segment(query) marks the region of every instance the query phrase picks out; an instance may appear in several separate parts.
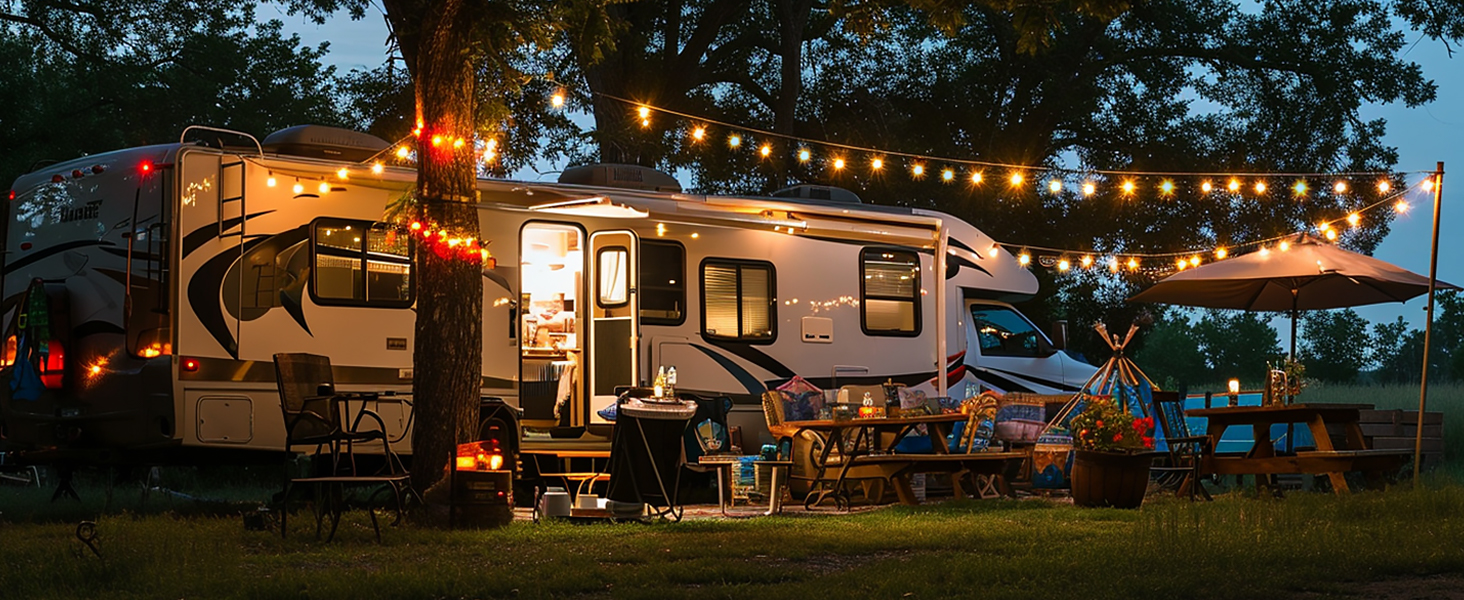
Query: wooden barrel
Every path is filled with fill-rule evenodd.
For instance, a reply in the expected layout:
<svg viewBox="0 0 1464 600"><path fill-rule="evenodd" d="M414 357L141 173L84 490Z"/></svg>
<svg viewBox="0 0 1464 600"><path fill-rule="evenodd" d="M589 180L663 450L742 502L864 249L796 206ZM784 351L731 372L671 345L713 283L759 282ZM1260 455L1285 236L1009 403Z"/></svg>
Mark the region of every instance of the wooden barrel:
<svg viewBox="0 0 1464 600"><path fill-rule="evenodd" d="M1076 450L1071 476L1073 498L1076 505L1090 507L1138 508L1142 503L1149 479L1149 470L1153 456L1146 454L1126 454Z"/></svg>

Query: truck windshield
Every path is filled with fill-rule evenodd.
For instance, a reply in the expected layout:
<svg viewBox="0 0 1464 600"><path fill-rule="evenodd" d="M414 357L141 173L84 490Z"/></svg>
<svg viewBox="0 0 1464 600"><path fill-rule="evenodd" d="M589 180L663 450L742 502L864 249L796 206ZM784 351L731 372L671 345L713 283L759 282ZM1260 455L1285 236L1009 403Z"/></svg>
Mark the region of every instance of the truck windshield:
<svg viewBox="0 0 1464 600"><path fill-rule="evenodd" d="M1038 340L1040 334L1027 320L1014 309L1008 307L989 305L973 305L971 309L973 322L981 353L986 356L1041 357L1042 354Z"/></svg>

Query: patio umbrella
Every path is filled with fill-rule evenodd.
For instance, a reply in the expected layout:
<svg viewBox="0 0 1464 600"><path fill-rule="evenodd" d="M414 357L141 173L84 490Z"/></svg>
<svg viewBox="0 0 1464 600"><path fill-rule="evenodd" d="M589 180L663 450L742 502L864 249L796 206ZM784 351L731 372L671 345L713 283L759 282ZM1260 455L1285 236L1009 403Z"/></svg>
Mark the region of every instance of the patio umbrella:
<svg viewBox="0 0 1464 600"><path fill-rule="evenodd" d="M1128 300L1132 302L1154 302L1198 307L1287 312L1291 315L1291 356L1295 358L1296 322L1299 311L1341 308L1389 302L1403 302L1429 291L1429 279L1390 263L1310 238L1302 238L1287 249L1255 252L1181 271L1162 280ZM1461 289L1457 286L1436 280L1435 289Z"/></svg>

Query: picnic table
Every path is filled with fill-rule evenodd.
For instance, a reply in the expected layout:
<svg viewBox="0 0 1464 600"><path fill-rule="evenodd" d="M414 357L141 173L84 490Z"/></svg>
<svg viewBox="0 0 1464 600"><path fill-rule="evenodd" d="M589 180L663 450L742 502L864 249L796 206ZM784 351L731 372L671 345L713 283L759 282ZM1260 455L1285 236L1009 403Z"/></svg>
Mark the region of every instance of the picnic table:
<svg viewBox="0 0 1464 600"><path fill-rule="evenodd" d="M805 498L805 508L811 508L832 497L839 506L849 505L844 485L852 468L863 465L876 467L891 482L902 504L915 505L919 503L911 485L911 476L916 473L931 472L971 473L999 476L1029 456L1023 452L949 453L946 440L955 423L968 419L964 414L945 414L842 420L815 420L787 421L785 425L818 434L825 440L822 451L814 458L816 488ZM896 453L893 448L907 435L923 424L932 446L932 453ZM997 477L1000 492L1010 497L1011 491L1004 479ZM965 494L956 476L953 480L957 492ZM829 477L830 469L837 469L837 474Z"/></svg>
<svg viewBox="0 0 1464 600"><path fill-rule="evenodd" d="M1410 457L1407 451L1369 449L1360 426L1360 410L1371 409L1372 405L1312 403L1284 405L1219 407L1187 410L1185 416L1206 418L1207 434L1213 443L1218 442L1226 429L1233 426L1251 426L1254 440L1251 448L1243 456L1210 454L1201 461L1201 474L1254 475L1260 480L1274 474L1289 473L1327 474L1335 493L1345 493L1351 491L1343 474L1350 471L1360 471L1366 475L1369 487L1382 487L1387 472L1397 470ZM1277 454L1270 437L1272 424L1297 423L1307 425L1317 449L1284 455ZM1344 431L1344 447L1336 449L1328 432L1328 424Z"/></svg>

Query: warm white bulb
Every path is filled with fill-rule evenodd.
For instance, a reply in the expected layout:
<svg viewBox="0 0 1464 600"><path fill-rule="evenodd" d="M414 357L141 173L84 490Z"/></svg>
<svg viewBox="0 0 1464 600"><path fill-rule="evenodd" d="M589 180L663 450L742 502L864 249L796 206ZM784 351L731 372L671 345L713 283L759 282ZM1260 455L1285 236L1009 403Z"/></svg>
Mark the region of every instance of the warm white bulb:
<svg viewBox="0 0 1464 600"><path fill-rule="evenodd" d="M1166 180L1160 183L1160 190L1163 195L1169 195L1173 193L1174 189L1174 183L1168 180Z"/></svg>
<svg viewBox="0 0 1464 600"><path fill-rule="evenodd" d="M1031 256L1023 252L1018 258L1019 265L1026 266L1030 264L1031 260Z"/></svg>
<svg viewBox="0 0 1464 600"><path fill-rule="evenodd" d="M1228 256L1228 252L1226 248L1221 247L1215 250L1215 255L1218 260L1223 260Z"/></svg>
<svg viewBox="0 0 1464 600"><path fill-rule="evenodd" d="M551 106L555 108L562 108L565 102L565 95L561 92L555 92L551 97Z"/></svg>
<svg viewBox="0 0 1464 600"><path fill-rule="evenodd" d="M884 164L881 158L876 158L871 161L871 168L874 170L881 170Z"/></svg>
<svg viewBox="0 0 1464 600"><path fill-rule="evenodd" d="M980 184L983 180L983 176L981 172L974 172L971 176L971 182L974 184Z"/></svg>
<svg viewBox="0 0 1464 600"><path fill-rule="evenodd" d="M1084 268L1092 267L1091 266L1093 263L1093 257L1084 255L1081 259L1081 263Z"/></svg>
<svg viewBox="0 0 1464 600"><path fill-rule="evenodd" d="M378 162L372 165L371 170L373 174L381 175L384 171L384 167L382 163Z"/></svg>
<svg viewBox="0 0 1464 600"><path fill-rule="evenodd" d="M706 132L704 127L697 127L693 129L691 136L694 140L699 142L703 140Z"/></svg>
<svg viewBox="0 0 1464 600"><path fill-rule="evenodd" d="M1390 182L1385 179L1378 183L1378 190L1382 193L1388 193L1391 188Z"/></svg>
<svg viewBox="0 0 1464 600"><path fill-rule="evenodd" d="M1235 179L1231 179L1227 185L1227 190L1233 193L1240 191L1241 185L1239 181Z"/></svg>
<svg viewBox="0 0 1464 600"><path fill-rule="evenodd" d="M1124 181L1121 187L1122 191L1126 194L1131 194L1135 192L1136 186L1133 181Z"/></svg>
<svg viewBox="0 0 1464 600"><path fill-rule="evenodd" d="M1289 242L1283 241L1278 244L1279 250L1283 251L1288 251L1290 247Z"/></svg>
<svg viewBox="0 0 1464 600"><path fill-rule="evenodd" d="M1296 195L1304 195L1308 192L1308 187L1305 182L1299 181L1293 186L1293 190Z"/></svg>
<svg viewBox="0 0 1464 600"><path fill-rule="evenodd" d="M801 149L798 153L798 158L800 162L806 162L810 160L811 156L811 152L806 149Z"/></svg>
<svg viewBox="0 0 1464 600"><path fill-rule="evenodd" d="M405 146L399 146L396 151L396 156L400 159L405 159L409 158L410 154L410 150Z"/></svg>
<svg viewBox="0 0 1464 600"><path fill-rule="evenodd" d="M349 170L343 167L339 169L336 173L337 177L343 180L348 179L349 175Z"/></svg>
<svg viewBox="0 0 1464 600"><path fill-rule="evenodd" d="M1359 226L1360 222L1360 215L1357 213L1350 213L1347 218L1348 223L1353 227Z"/></svg>
<svg viewBox="0 0 1464 600"><path fill-rule="evenodd" d="M1050 192L1055 193L1060 193L1063 188L1062 181L1055 179L1049 181L1048 186Z"/></svg>
<svg viewBox="0 0 1464 600"><path fill-rule="evenodd" d="M1395 203L1394 208L1395 212L1400 213L1406 213L1411 207L1405 200L1400 200Z"/></svg>
<svg viewBox="0 0 1464 600"><path fill-rule="evenodd" d="M1009 179L1010 185L1014 187L1020 186L1024 181L1024 176L1020 172L1012 173Z"/></svg>
<svg viewBox="0 0 1464 600"><path fill-rule="evenodd" d="M917 164L912 167L912 172L914 176L919 177L923 176L924 172L924 166Z"/></svg>
<svg viewBox="0 0 1464 600"><path fill-rule="evenodd" d="M304 193L304 186L297 182L292 188L293 193L298 195Z"/></svg>
<svg viewBox="0 0 1464 600"><path fill-rule="evenodd" d="M319 193L324 194L329 192L331 188L329 184L325 182L321 182L318 186Z"/></svg>
<svg viewBox="0 0 1464 600"><path fill-rule="evenodd" d="M1263 194L1266 192L1267 188L1266 184L1263 182L1257 182L1254 187L1255 192L1258 194Z"/></svg>
<svg viewBox="0 0 1464 600"><path fill-rule="evenodd" d="M942 179L947 182L954 180L954 174L953 170L947 169L942 171Z"/></svg>
<svg viewBox="0 0 1464 600"><path fill-rule="evenodd" d="M1070 269L1070 262L1066 259L1062 259L1057 263L1057 267L1059 271L1066 271Z"/></svg>
<svg viewBox="0 0 1464 600"><path fill-rule="evenodd" d="M1333 187L1334 192L1338 194L1346 193L1348 188L1347 183L1343 181L1337 181Z"/></svg>
<svg viewBox="0 0 1464 600"><path fill-rule="evenodd" d="M845 162L843 158L835 158L833 162L833 168L836 170L842 170L845 166Z"/></svg>
<svg viewBox="0 0 1464 600"><path fill-rule="evenodd" d="M741 146L742 138L738 135L733 135L729 136L728 141L729 147L733 148L737 148Z"/></svg>
<svg viewBox="0 0 1464 600"><path fill-rule="evenodd" d="M1204 181L1201 186L1202 192L1206 193L1210 193L1213 189L1213 184L1209 181Z"/></svg>
<svg viewBox="0 0 1464 600"><path fill-rule="evenodd" d="M1427 192L1432 190L1434 186L1434 180L1431 178L1422 181L1421 186L1423 191Z"/></svg>
<svg viewBox="0 0 1464 600"><path fill-rule="evenodd" d="M266 183L267 187L276 187L277 181L275 177L271 176L267 178Z"/></svg>
<svg viewBox="0 0 1464 600"><path fill-rule="evenodd" d="M770 145L764 144L760 149L760 153L762 157L767 157L771 155L772 150Z"/></svg>
<svg viewBox="0 0 1464 600"><path fill-rule="evenodd" d="M650 109L644 106L638 107L638 116L643 120L648 119L650 115Z"/></svg>
<svg viewBox="0 0 1464 600"><path fill-rule="evenodd" d="M1083 185L1083 194L1086 196L1093 196L1096 192L1096 184L1088 182Z"/></svg>

